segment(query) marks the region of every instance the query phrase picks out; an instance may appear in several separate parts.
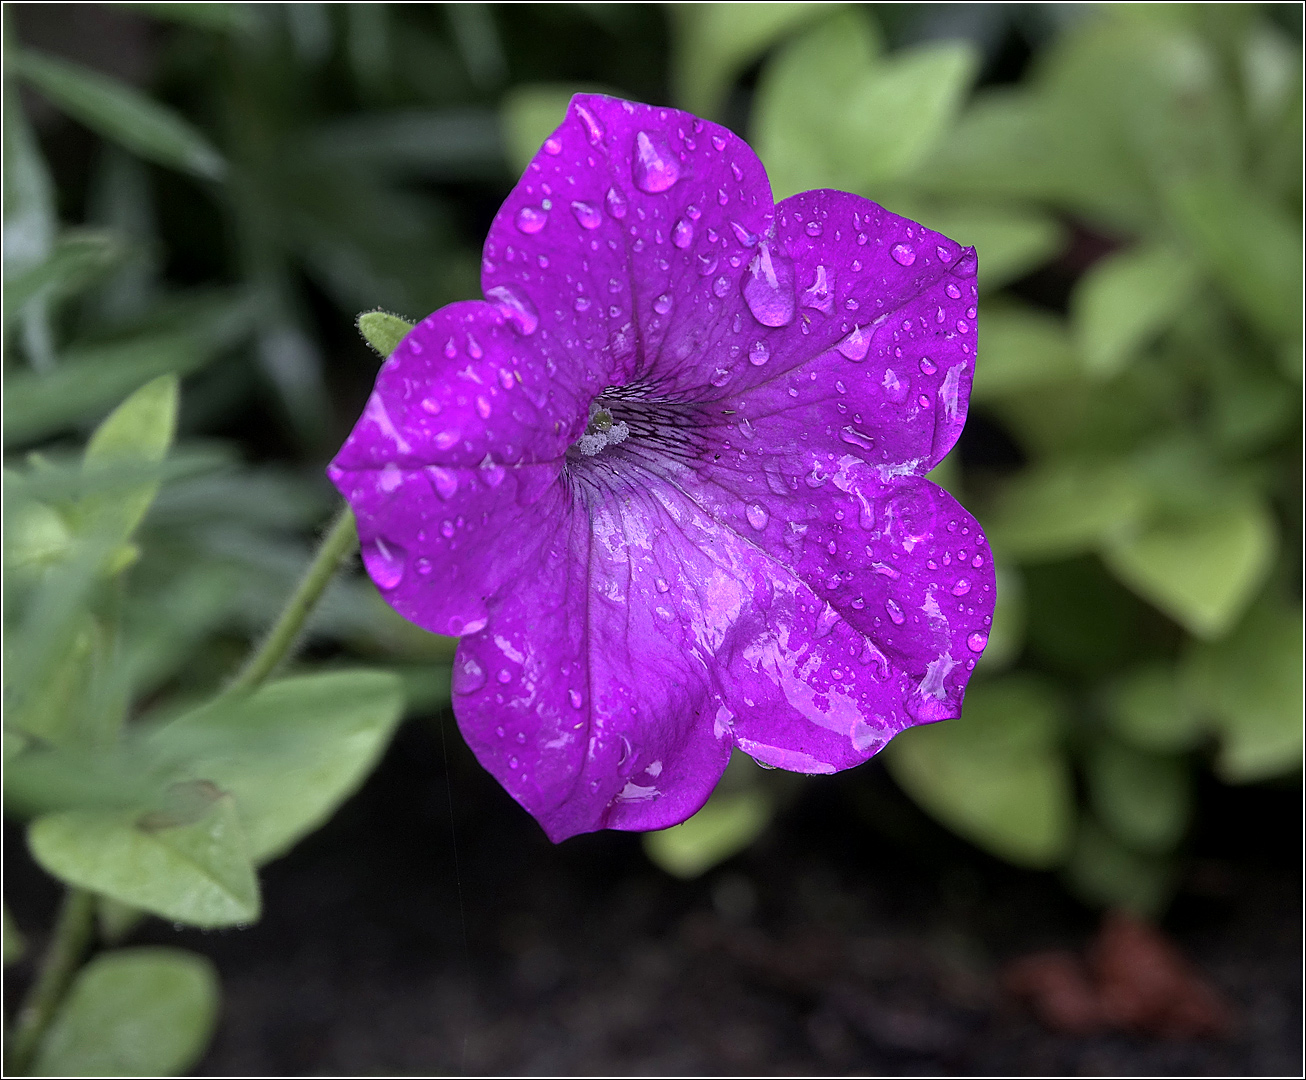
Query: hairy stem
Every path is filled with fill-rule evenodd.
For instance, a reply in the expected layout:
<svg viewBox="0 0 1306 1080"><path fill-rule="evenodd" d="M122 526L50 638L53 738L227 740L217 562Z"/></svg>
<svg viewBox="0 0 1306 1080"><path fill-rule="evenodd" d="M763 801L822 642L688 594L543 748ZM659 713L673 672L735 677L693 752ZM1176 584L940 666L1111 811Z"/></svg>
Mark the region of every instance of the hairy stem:
<svg viewBox="0 0 1306 1080"><path fill-rule="evenodd" d="M243 693L257 688L289 653L306 620L345 557L351 552L357 541L355 519L351 509L346 504L340 511L274 626L227 689L227 693Z"/></svg>
<svg viewBox="0 0 1306 1080"><path fill-rule="evenodd" d="M96 899L92 892L69 886L35 980L17 1016L9 1045L9 1075L25 1075L92 937Z"/></svg>

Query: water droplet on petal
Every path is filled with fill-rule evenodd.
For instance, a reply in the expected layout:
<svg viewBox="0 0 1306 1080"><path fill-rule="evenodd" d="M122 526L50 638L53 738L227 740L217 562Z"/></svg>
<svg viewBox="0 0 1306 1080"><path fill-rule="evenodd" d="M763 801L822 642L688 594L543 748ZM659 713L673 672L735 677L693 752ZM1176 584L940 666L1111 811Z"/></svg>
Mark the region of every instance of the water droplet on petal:
<svg viewBox="0 0 1306 1080"><path fill-rule="evenodd" d="M447 340L443 350L444 356L451 360L456 358L457 354L457 347L453 337Z"/></svg>
<svg viewBox="0 0 1306 1080"><path fill-rule="evenodd" d="M984 561L982 555L976 554L971 561L972 567L977 568L982 567Z"/></svg>
<svg viewBox="0 0 1306 1080"><path fill-rule="evenodd" d="M988 641L988 635L981 632L974 632L968 636L966 643L968 648L973 652L980 653L986 648Z"/></svg>
<svg viewBox="0 0 1306 1080"><path fill-rule="evenodd" d="M827 271L825 265L817 265L813 282L803 293L800 301L801 306L818 310L825 314L829 314L833 305L833 299L832 290L827 277Z"/></svg>
<svg viewBox="0 0 1306 1080"><path fill-rule="evenodd" d="M709 382L714 386L721 387L730 380L730 370L718 367L713 372L709 378Z"/></svg>
<svg viewBox="0 0 1306 1080"><path fill-rule="evenodd" d="M749 354L749 359L752 364L756 366L760 366L766 363L770 356L770 349L766 342L758 341L751 346Z"/></svg>
<svg viewBox="0 0 1306 1080"><path fill-rule="evenodd" d="M671 238L674 245L680 249L684 249L692 242L694 231L692 223L686 219L680 219L673 228Z"/></svg>
<svg viewBox="0 0 1306 1080"><path fill-rule="evenodd" d="M737 222L731 221L731 227L739 243L746 247L752 247L756 245L758 241L758 237L744 226Z"/></svg>
<svg viewBox="0 0 1306 1080"><path fill-rule="evenodd" d="M720 275L713 281L713 292L716 297L720 298L724 298L730 290L730 279L724 275Z"/></svg>
<svg viewBox="0 0 1306 1080"><path fill-rule="evenodd" d="M442 536L446 539L451 539L455 532L454 522L447 519L441 523L440 531Z"/></svg>
<svg viewBox="0 0 1306 1080"><path fill-rule="evenodd" d="M571 203L572 212L579 224L587 230L597 229L601 223L601 215L597 209L590 204L580 201L575 201Z"/></svg>
<svg viewBox="0 0 1306 1080"><path fill-rule="evenodd" d="M407 553L403 547L393 542L378 537L361 545L362 558L369 575L380 589L394 589L401 583L406 569Z"/></svg>
<svg viewBox="0 0 1306 1080"><path fill-rule="evenodd" d="M963 251L956 264L951 268L952 272L959 277L967 278L976 276L978 262L975 250L971 247Z"/></svg>
<svg viewBox="0 0 1306 1080"><path fill-rule="evenodd" d="M577 689L569 689L568 694L568 700L573 708L580 709L583 702L582 694Z"/></svg>
<svg viewBox="0 0 1306 1080"><path fill-rule="evenodd" d="M671 310L673 305L671 297L667 294L662 294L655 299L653 306L656 313L662 315L668 314Z"/></svg>
<svg viewBox="0 0 1306 1080"><path fill-rule="evenodd" d="M936 366L929 357L922 357L918 364L923 374L928 375L934 374L937 370Z"/></svg>
<svg viewBox="0 0 1306 1080"><path fill-rule="evenodd" d="M891 256L896 262L905 267L910 267L916 261L916 254L913 248L905 244L900 243L893 246L891 250Z"/></svg>
<svg viewBox="0 0 1306 1080"><path fill-rule="evenodd" d="M841 440L848 444L869 450L873 448L873 442L871 437L857 430L851 426L845 426L841 431L840 436Z"/></svg>
<svg viewBox="0 0 1306 1080"><path fill-rule="evenodd" d="M905 620L905 615L902 609L893 599L888 599L885 604L886 610L890 618L895 625L901 625Z"/></svg>
<svg viewBox="0 0 1306 1080"><path fill-rule="evenodd" d="M541 231L547 222L548 212L541 207L527 206L519 209L515 220L517 229L524 234L532 235Z"/></svg>
<svg viewBox="0 0 1306 1080"><path fill-rule="evenodd" d="M806 224L805 229L806 234L810 237L819 237L823 231L823 227L818 221L811 221Z"/></svg>
<svg viewBox="0 0 1306 1080"><path fill-rule="evenodd" d="M769 513L764 507L759 504L750 504L746 510L746 517L750 525L757 530L761 530L765 528L769 520Z"/></svg>
<svg viewBox="0 0 1306 1080"><path fill-rule="evenodd" d="M542 145L545 152L553 156L560 154L562 147L561 140L554 136L549 136Z"/></svg>
<svg viewBox="0 0 1306 1080"><path fill-rule="evenodd" d="M475 408L479 417L484 420L490 417L492 410L490 401L483 395L479 395L476 400Z"/></svg>
<svg viewBox="0 0 1306 1080"><path fill-rule="evenodd" d="M468 334L468 355L473 359L480 360L483 356L483 350L478 341L470 334Z"/></svg>
<svg viewBox="0 0 1306 1080"><path fill-rule="evenodd" d="M529 297L517 287L509 285L500 285L487 290L485 295L523 336L529 336L535 332L539 323L538 312Z"/></svg>
<svg viewBox="0 0 1306 1080"><path fill-rule="evenodd" d="M948 296L953 299L959 299L961 295L961 291L956 284L949 282L945 287L945 291Z"/></svg>
<svg viewBox="0 0 1306 1080"><path fill-rule="evenodd" d="M865 360L871 344L872 334L868 328L857 326L846 337L836 344L836 349L847 359L853 362L861 362Z"/></svg>
<svg viewBox="0 0 1306 1080"><path fill-rule="evenodd" d="M667 581L662 578L657 578L655 581L655 587L658 592L663 593L668 592L670 587Z"/></svg>
<svg viewBox="0 0 1306 1080"><path fill-rule="evenodd" d="M620 220L626 217L628 210L628 203L624 196L614 187L610 187L605 197L605 203L609 213L613 218Z"/></svg>
<svg viewBox="0 0 1306 1080"><path fill-rule="evenodd" d="M654 194L666 191L677 182L681 173L680 164L661 134L639 131L636 136L635 156L632 162L632 175L636 186L646 193Z"/></svg>
<svg viewBox="0 0 1306 1080"><path fill-rule="evenodd" d="M433 442L437 449L444 450L451 448L461 439L461 432L457 429L450 429L437 433L434 437Z"/></svg>
<svg viewBox="0 0 1306 1080"><path fill-rule="evenodd" d="M787 326L794 317L795 306L793 265L789 260L778 254L773 255L768 245L764 244L748 266L748 274L743 287L744 298L754 318L763 325L773 327Z"/></svg>
<svg viewBox="0 0 1306 1080"><path fill-rule="evenodd" d="M446 500L453 497L456 493L458 488L458 479L455 472L438 466L426 466L426 473L439 497Z"/></svg>
<svg viewBox="0 0 1306 1080"><path fill-rule="evenodd" d="M605 134L605 129L595 116L585 106L577 105L575 109L577 115L585 126L587 137L591 144L597 147L601 144Z"/></svg>
<svg viewBox="0 0 1306 1080"><path fill-rule="evenodd" d="M486 674L483 668L476 659L468 655L461 655L456 658L452 671L451 688L454 693L465 695L475 692L486 684Z"/></svg>
<svg viewBox="0 0 1306 1080"><path fill-rule="evenodd" d="M966 579L962 578L955 583L951 591L954 596L963 596L970 592L971 586L970 582Z"/></svg>
<svg viewBox="0 0 1306 1080"><path fill-rule="evenodd" d="M724 150L726 143L725 138L719 135L712 135L711 141L714 148L719 152Z"/></svg>

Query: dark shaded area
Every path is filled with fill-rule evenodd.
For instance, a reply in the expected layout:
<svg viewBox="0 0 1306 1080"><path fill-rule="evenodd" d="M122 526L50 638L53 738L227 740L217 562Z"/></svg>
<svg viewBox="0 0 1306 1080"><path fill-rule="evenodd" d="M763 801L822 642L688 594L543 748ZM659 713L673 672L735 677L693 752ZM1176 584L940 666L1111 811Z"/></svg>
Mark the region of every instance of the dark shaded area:
<svg viewBox="0 0 1306 1080"><path fill-rule="evenodd" d="M409 723L363 791L330 824L264 873L265 917L253 929L205 934L148 923L133 940L182 944L215 958L223 977L225 1009L217 1037L199 1071L205 1075L540 1074L1294 1074L1301 1061L1300 869L1284 856L1300 847L1300 793L1295 785L1231 790L1210 780L1200 799L1193 871L1166 924L1176 942L1236 1008L1236 1033L1227 1040L1167 1041L1120 1034L1074 1037L1049 1033L998 989L1004 964L1035 949L1081 948L1095 929L1095 917L1069 899L1051 875L1022 872L987 858L929 821L897 791L875 762L840 778L813 779L804 797L756 848L697 882L677 882L648 864L634 835L595 834L555 847L476 765L447 718L448 768L435 722ZM23 928L39 926L54 899L50 883L23 858L20 834L11 830L6 894ZM30 960L6 976L11 1003L30 974ZM1278 835L1264 835L1266 820L1280 822ZM452 806L457 858L449 836Z"/></svg>

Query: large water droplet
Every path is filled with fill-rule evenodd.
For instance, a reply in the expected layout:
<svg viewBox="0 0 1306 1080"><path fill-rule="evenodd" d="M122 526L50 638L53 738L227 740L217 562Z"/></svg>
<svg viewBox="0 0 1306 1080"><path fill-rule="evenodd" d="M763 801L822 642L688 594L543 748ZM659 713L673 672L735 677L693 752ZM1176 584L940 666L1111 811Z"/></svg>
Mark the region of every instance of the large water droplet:
<svg viewBox="0 0 1306 1080"><path fill-rule="evenodd" d="M955 583L951 591L954 596L963 596L970 592L971 588L970 582L966 579L962 578Z"/></svg>
<svg viewBox="0 0 1306 1080"><path fill-rule="evenodd" d="M788 325L793 320L795 309L794 284L794 270L791 262L777 253L773 255L768 245L763 244L748 266L748 274L743 287L743 295L753 317L762 325L776 327Z"/></svg>
<svg viewBox="0 0 1306 1080"><path fill-rule="evenodd" d="M393 542L378 537L373 540L362 544L361 549L362 558L369 575L379 588L388 590L396 588L402 580L406 569L407 553L403 547Z"/></svg>
<svg viewBox="0 0 1306 1080"><path fill-rule="evenodd" d="M627 216L628 204L623 194L614 187L610 187L605 197L605 203L610 214L614 218L620 220Z"/></svg>
<svg viewBox="0 0 1306 1080"><path fill-rule="evenodd" d="M751 347L749 353L749 360L755 366L760 366L766 363L770 356L770 349L766 342L762 341L757 341Z"/></svg>
<svg viewBox="0 0 1306 1080"><path fill-rule="evenodd" d="M934 374L937 370L936 366L929 357L922 357L919 362L919 367L923 374L928 375Z"/></svg>
<svg viewBox="0 0 1306 1080"><path fill-rule="evenodd" d="M813 282L803 293L800 301L801 306L818 310L825 314L829 314L833 305L833 299L832 290L828 280L826 267L818 264Z"/></svg>
<svg viewBox="0 0 1306 1080"><path fill-rule="evenodd" d="M598 119L584 106L576 104L575 109L577 115L584 125L589 142L595 146L601 145L605 134L605 129Z"/></svg>
<svg viewBox="0 0 1306 1080"><path fill-rule="evenodd" d="M746 517L750 525L757 530L761 530L765 528L769 520L769 513L764 507L759 504L750 504L746 510Z"/></svg>
<svg viewBox="0 0 1306 1080"><path fill-rule="evenodd" d="M982 632L974 632L968 636L966 643L968 648L973 652L978 653L982 653L986 647L988 642L988 635Z"/></svg>
<svg viewBox="0 0 1306 1080"><path fill-rule="evenodd" d="M509 285L500 285L486 291L486 296L524 337L534 333L539 323L538 311L528 296L517 287Z"/></svg>
<svg viewBox="0 0 1306 1080"><path fill-rule="evenodd" d="M518 211L515 221L517 229L524 234L532 235L541 231L547 222L548 211L540 207L526 206Z"/></svg>
<svg viewBox="0 0 1306 1080"><path fill-rule="evenodd" d="M655 299L653 306L656 313L662 315L668 314L672 309L673 303L669 294L662 294Z"/></svg>
<svg viewBox="0 0 1306 1080"><path fill-rule="evenodd" d="M979 568L983 566L984 560L982 555L977 554L972 558L971 563L972 567Z"/></svg>
<svg viewBox="0 0 1306 1080"><path fill-rule="evenodd" d="M890 618L895 625L901 625L905 620L905 615L902 609L893 599L888 599L885 604L886 610Z"/></svg>
<svg viewBox="0 0 1306 1080"><path fill-rule="evenodd" d="M916 254L913 248L903 243L900 243L893 246L891 250L891 255L895 262L905 267L909 267L914 264L916 258Z"/></svg>
<svg viewBox="0 0 1306 1080"><path fill-rule="evenodd" d="M729 370L725 368L717 367L713 372L709 378L709 382L716 387L722 387L729 381L731 374Z"/></svg>
<svg viewBox="0 0 1306 1080"><path fill-rule="evenodd" d="M840 433L841 440L847 444L859 447L868 450L873 449L873 442L871 437L857 430L851 426L845 426Z"/></svg>
<svg viewBox="0 0 1306 1080"><path fill-rule="evenodd" d="M681 176L680 164L661 134L639 131L636 136L635 155L632 164L632 175L636 186L646 193L654 194L668 190Z"/></svg>
<svg viewBox="0 0 1306 1080"><path fill-rule="evenodd" d="M688 220L683 218L677 222L672 231L671 239L673 244L680 249L684 249L692 242L694 231L692 223Z"/></svg>
<svg viewBox="0 0 1306 1080"><path fill-rule="evenodd" d="M450 499L456 494L458 487L458 479L456 473L450 470L436 466L426 466L426 473L433 487L441 499Z"/></svg>
<svg viewBox="0 0 1306 1080"><path fill-rule="evenodd" d="M486 684L486 672L479 662L473 657L468 655L461 655L456 658L452 671L451 688L454 693L465 695L475 692Z"/></svg>
<svg viewBox="0 0 1306 1080"><path fill-rule="evenodd" d="M956 284L949 282L945 287L945 291L948 296L953 299L959 299L961 296L961 290Z"/></svg>
<svg viewBox="0 0 1306 1080"><path fill-rule="evenodd" d="M836 349L848 360L859 363L864 361L869 351L873 335L868 328L857 326L844 338L836 344Z"/></svg>
<svg viewBox="0 0 1306 1080"><path fill-rule="evenodd" d="M572 212L579 224L587 230L597 229L601 223L602 219L598 209L587 203L580 201L573 201L571 205Z"/></svg>
<svg viewBox="0 0 1306 1080"><path fill-rule="evenodd" d="M551 156L556 156L561 153L562 147L562 141L555 136L549 136L543 144L543 150Z"/></svg>

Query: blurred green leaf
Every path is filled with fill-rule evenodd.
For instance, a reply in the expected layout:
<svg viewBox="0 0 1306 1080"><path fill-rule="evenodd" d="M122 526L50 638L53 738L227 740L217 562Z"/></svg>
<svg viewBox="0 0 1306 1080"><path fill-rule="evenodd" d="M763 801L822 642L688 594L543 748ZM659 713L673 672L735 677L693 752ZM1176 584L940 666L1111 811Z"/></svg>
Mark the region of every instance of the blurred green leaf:
<svg viewBox="0 0 1306 1080"><path fill-rule="evenodd" d="M769 3L679 3L670 7L675 44L672 79L678 104L694 114L710 118L715 117L735 77L774 43L807 22L827 16L842 4Z"/></svg>
<svg viewBox="0 0 1306 1080"><path fill-rule="evenodd" d="M371 167L387 172L413 173L442 180L499 179L505 170L506 151L496 114L487 109L469 107L436 111L390 110L349 116L329 122L307 136L311 154L322 162ZM560 111L555 122L543 132L525 160L529 161L546 136L562 120Z"/></svg>
<svg viewBox="0 0 1306 1080"><path fill-rule="evenodd" d="M973 388L973 400L986 401L1000 398L1014 391L1066 382L1080 372L1081 366L1062 321L1028 307L985 300L980 307L983 333L977 358Z"/></svg>
<svg viewBox="0 0 1306 1080"><path fill-rule="evenodd" d="M148 915L139 909L105 897L97 897L96 920L101 941L109 945L116 945L126 938Z"/></svg>
<svg viewBox="0 0 1306 1080"><path fill-rule="evenodd" d="M762 789L715 792L698 812L686 821L672 828L646 833L643 838L643 847L650 860L666 872L682 879L694 878L749 847L765 830L773 817L774 807Z"/></svg>
<svg viewBox="0 0 1306 1080"><path fill-rule="evenodd" d="M1173 753L1193 749L1204 735L1199 715L1188 701L1179 684L1173 666L1167 663L1153 663L1134 668L1105 688L1102 698L1103 711L1114 734L1131 745L1143 750Z"/></svg>
<svg viewBox="0 0 1306 1080"><path fill-rule="evenodd" d="M1136 852L1114 838L1087 815L1081 822L1073 851L1066 869L1066 884L1085 902L1095 906L1123 907L1139 915L1154 918L1160 914L1168 902L1174 888L1175 870L1172 858Z"/></svg>
<svg viewBox="0 0 1306 1080"><path fill-rule="evenodd" d="M1134 531L1108 537L1102 549L1103 559L1116 577L1200 638L1214 639L1223 635L1237 621L1269 572L1277 546L1277 529L1268 509L1257 501L1230 498L1201 513L1159 521Z"/></svg>
<svg viewBox="0 0 1306 1080"><path fill-rule="evenodd" d="M28 844L37 863L55 877L173 921L206 928L250 923L258 919L261 906L257 881L232 796L217 793L198 820L174 824L165 812L68 811L39 818L29 827Z"/></svg>
<svg viewBox="0 0 1306 1080"><path fill-rule="evenodd" d="M1199 275L1193 261L1167 247L1151 246L1115 254L1094 265L1078 282L1072 300L1074 331L1088 371L1098 378L1111 378L1126 365L1133 355L1177 318L1192 296Z"/></svg>
<svg viewBox="0 0 1306 1080"><path fill-rule="evenodd" d="M2 934L0 934L0 944L2 944L3 966L7 967L21 960L26 952L26 943L6 904L2 908L3 919Z"/></svg>
<svg viewBox="0 0 1306 1080"><path fill-rule="evenodd" d="M991 541L1004 558L1049 560L1089 550L1099 543L1134 526L1145 506L1144 495L1134 471L1121 462L1065 459L1027 470L1009 480L993 510L985 516L985 527Z"/></svg>
<svg viewBox="0 0 1306 1080"><path fill-rule="evenodd" d="M590 84L567 83L563 84L525 84L514 87L505 94L500 107L500 119L509 165L515 176L523 172L547 138L564 120L571 98L577 93L606 93L611 91Z"/></svg>
<svg viewBox="0 0 1306 1080"><path fill-rule="evenodd" d="M207 139L183 117L126 84L66 61L25 49L9 51L5 56L11 70L38 88L51 102L100 135L149 160L210 180L222 180L227 171L226 161Z"/></svg>
<svg viewBox="0 0 1306 1080"><path fill-rule="evenodd" d="M1281 211L1251 189L1225 179L1203 179L1176 183L1170 190L1170 206L1185 237L1205 260L1210 270L1249 319L1265 332L1300 346L1302 277L1301 272L1302 235L1300 223L1288 219Z"/></svg>
<svg viewBox="0 0 1306 1080"><path fill-rule="evenodd" d="M1213 722L1222 741L1215 769L1229 783L1247 783L1299 769L1302 758L1302 611L1267 596L1256 604L1232 634L1216 644L1193 643L1183 665L1184 686L1198 711Z"/></svg>
<svg viewBox="0 0 1306 1080"><path fill-rule="evenodd" d="M201 2L166 2L162 0L151 0L151 2L121 2L114 5L136 11L154 18L214 31L228 32L252 29L253 24L247 3Z"/></svg>
<svg viewBox="0 0 1306 1080"><path fill-rule="evenodd" d="M6 276L4 283L5 324L7 328L21 317L25 306L36 297L53 302L81 291L121 258L123 248L111 234L98 231L78 230L67 233L59 239L46 261L15 277Z"/></svg>
<svg viewBox="0 0 1306 1080"><path fill-rule="evenodd" d="M975 71L976 58L969 46L960 44L922 46L877 60L878 47L871 25L863 14L850 12L822 23L784 50L764 71L753 116L757 149L765 164L777 199L808 188L831 187L863 192L900 178L915 168L951 123Z"/></svg>
<svg viewBox="0 0 1306 1080"><path fill-rule="evenodd" d="M207 1046L217 1022L220 992L217 973L209 959L188 951L163 947L145 947L110 951L97 956L79 971L36 1054L32 1076L181 1076L195 1064Z"/></svg>
<svg viewBox="0 0 1306 1080"><path fill-rule="evenodd" d="M1025 602L1023 580L1017 568L1000 565L996 567L996 600L986 647L976 667L976 672L982 675L989 675L1003 670L1019 657L1025 642Z"/></svg>
<svg viewBox="0 0 1306 1080"><path fill-rule="evenodd" d="M148 742L154 752L232 793L252 859L261 864L281 854L308 833L319 827L367 776L387 746L403 710L402 682L390 672L357 670L277 680L247 697L226 697L174 721L153 734Z"/></svg>
<svg viewBox="0 0 1306 1080"><path fill-rule="evenodd" d="M1161 854L1173 850L1184 836L1191 814L1193 792L1188 763L1182 757L1140 750L1103 738L1089 750L1085 765L1090 797L1096 817L1129 846L1140 851Z"/></svg>
<svg viewBox="0 0 1306 1080"><path fill-rule="evenodd" d="M3 159L4 277L41 264L49 258L57 230L54 191L48 169L23 111L20 96L16 93L6 93L4 102Z"/></svg>
<svg viewBox="0 0 1306 1080"><path fill-rule="evenodd" d="M226 304L206 318L196 318L191 328L130 337L112 343L81 346L68 350L57 369L44 373L19 372L6 376L4 402L4 438L7 446L22 445L50 435L88 419L126 397L151 379L168 373L187 374L214 359L243 335L248 325L248 310L242 305Z"/></svg>
<svg viewBox="0 0 1306 1080"><path fill-rule="evenodd" d="M88 442L84 457L84 468L91 473L127 463L160 463L166 457L175 433L179 403L179 384L175 373L153 379L134 393L99 425ZM129 539L148 510L158 491L160 481L156 479L128 492L120 492L111 498L90 494L77 503L75 517L77 528L114 536L122 543Z"/></svg>
<svg viewBox="0 0 1306 1080"><path fill-rule="evenodd" d="M393 314L379 310L366 312L359 315L356 324L360 333L371 347L383 358L389 357L394 350L412 328L413 324Z"/></svg>
<svg viewBox="0 0 1306 1080"><path fill-rule="evenodd" d="M909 729L894 737L883 754L894 779L925 809L956 832L989 851L1020 865L1043 868L1058 865L1069 847L1075 813L1069 769L1059 744L1065 706L1049 685L1026 677L1009 676L970 685L961 718Z"/></svg>

